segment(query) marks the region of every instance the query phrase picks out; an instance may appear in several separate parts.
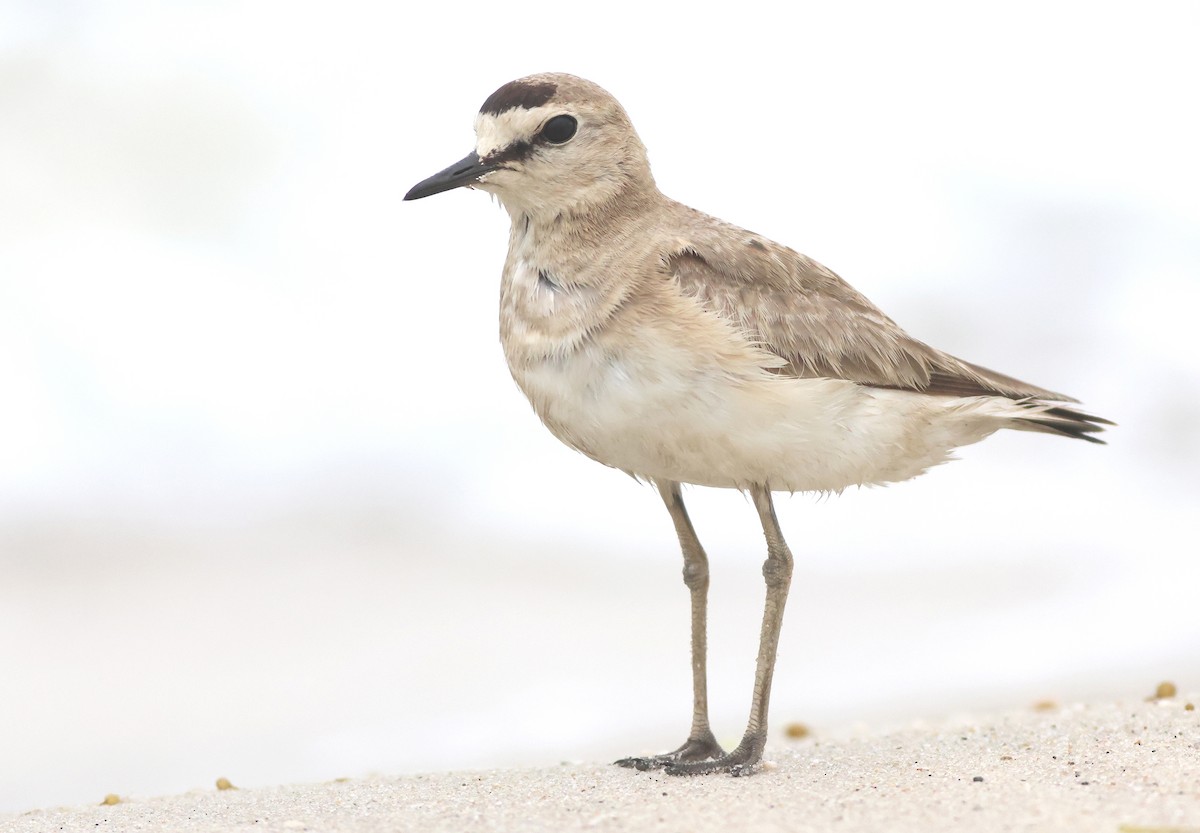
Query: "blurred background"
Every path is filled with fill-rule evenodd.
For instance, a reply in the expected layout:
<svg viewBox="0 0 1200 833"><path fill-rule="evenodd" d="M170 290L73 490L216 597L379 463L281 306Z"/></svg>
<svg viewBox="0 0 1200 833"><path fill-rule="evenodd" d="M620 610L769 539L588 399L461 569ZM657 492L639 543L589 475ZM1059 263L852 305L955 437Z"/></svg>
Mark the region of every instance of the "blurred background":
<svg viewBox="0 0 1200 833"><path fill-rule="evenodd" d="M381 773L599 760L675 747L686 734L690 712L687 600L673 528L654 491L565 449L543 429L510 379L497 341L497 295L508 217L483 194L462 191L402 204L407 188L471 150L473 113L496 86L533 71L566 70L599 81L627 106L666 194L809 253L843 275L916 336L977 363L1080 397L1091 411L1118 421L1107 448L1010 431L961 452L963 460L896 487L777 499L797 564L773 697L774 738L793 719L822 731L1061 700L1142 697L1161 679L1200 686L1197 533L1200 367L1194 324L1200 301L1200 135L1195 111L1197 4L1140 2L1135 9L1081 3L739 4L736 13L613 2L600 15L561 4L240 3L0 0L0 812L210 787L219 775L245 787ZM691 489L688 506L712 559L710 678L717 735L736 743L747 713L761 607L763 543L752 506L738 493Z"/></svg>

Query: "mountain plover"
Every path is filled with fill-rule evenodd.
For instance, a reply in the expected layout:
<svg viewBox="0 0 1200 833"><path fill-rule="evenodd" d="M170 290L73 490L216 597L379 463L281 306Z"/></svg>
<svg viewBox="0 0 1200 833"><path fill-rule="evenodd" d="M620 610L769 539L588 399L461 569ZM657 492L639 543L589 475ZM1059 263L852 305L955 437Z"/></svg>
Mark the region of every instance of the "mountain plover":
<svg viewBox="0 0 1200 833"><path fill-rule="evenodd" d="M666 198L656 187L642 143L622 106L592 82L564 74L538 74L507 83L486 99L475 120L476 148L463 159L410 189L406 201L464 186L495 194L511 217L509 247L501 278L500 337L512 375L549 431L574 450L656 485L678 533L691 600L693 709L691 732L681 747L665 754L621 759L621 765L685 775L712 772L749 773L762 758L776 649L794 561L775 517L771 491L837 492L849 486L903 481L949 459L954 448L978 441L1004 427L1102 442L1093 436L1107 421L1063 404L1076 400L953 357L914 339L832 271L800 253ZM739 745L727 754L709 729L706 677L707 558L683 504L682 483L744 490L751 495L766 537L766 597L748 727Z"/></svg>

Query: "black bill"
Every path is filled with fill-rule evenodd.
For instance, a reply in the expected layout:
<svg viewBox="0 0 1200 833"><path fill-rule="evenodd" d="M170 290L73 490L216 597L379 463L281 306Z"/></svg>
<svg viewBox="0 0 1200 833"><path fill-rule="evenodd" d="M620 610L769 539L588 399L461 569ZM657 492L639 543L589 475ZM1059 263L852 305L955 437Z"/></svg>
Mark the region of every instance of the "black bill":
<svg viewBox="0 0 1200 833"><path fill-rule="evenodd" d="M483 175L496 169L499 166L484 161L474 152L470 152L466 157L416 185L404 196L404 200L415 200L456 188L473 184Z"/></svg>

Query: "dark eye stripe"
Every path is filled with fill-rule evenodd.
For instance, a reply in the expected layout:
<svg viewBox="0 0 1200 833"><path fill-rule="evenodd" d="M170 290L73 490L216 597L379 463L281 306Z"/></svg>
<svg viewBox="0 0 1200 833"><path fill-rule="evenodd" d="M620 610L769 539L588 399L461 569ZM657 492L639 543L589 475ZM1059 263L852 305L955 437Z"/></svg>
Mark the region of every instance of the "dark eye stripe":
<svg viewBox="0 0 1200 833"><path fill-rule="evenodd" d="M498 149L487 157L485 161L491 164L501 164L525 160L534 152L534 146L530 142L518 141L503 148Z"/></svg>

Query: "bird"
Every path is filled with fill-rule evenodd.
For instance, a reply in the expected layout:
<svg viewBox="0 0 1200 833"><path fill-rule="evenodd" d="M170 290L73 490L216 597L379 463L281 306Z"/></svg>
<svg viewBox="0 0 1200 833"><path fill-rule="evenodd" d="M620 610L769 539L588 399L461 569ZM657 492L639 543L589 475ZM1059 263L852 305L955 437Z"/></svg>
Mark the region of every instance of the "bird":
<svg viewBox="0 0 1200 833"><path fill-rule="evenodd" d="M618 759L617 765L678 775L751 774L761 768L775 660L794 561L772 504L774 492L838 493L849 487L902 482L952 458L952 451L1006 427L1103 443L1095 434L1113 423L1074 407L1078 400L953 357L912 337L833 271L795 250L674 201L658 191L643 144L622 104L594 82L564 73L540 73L505 83L487 97L474 119L475 147L466 157L412 187L403 199L414 200L462 187L488 192L507 210L511 224L500 289L500 340L511 375L547 429L570 448L656 487L676 530L691 604L692 718L687 740L672 752ZM708 718L707 629L708 559L684 504L682 484L741 490L751 498L764 531L767 556L762 568L766 591L748 724L738 745L728 752L717 741Z"/></svg>

